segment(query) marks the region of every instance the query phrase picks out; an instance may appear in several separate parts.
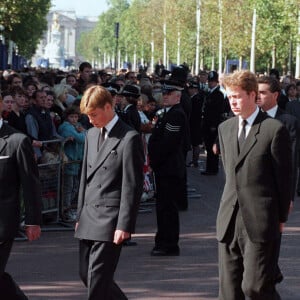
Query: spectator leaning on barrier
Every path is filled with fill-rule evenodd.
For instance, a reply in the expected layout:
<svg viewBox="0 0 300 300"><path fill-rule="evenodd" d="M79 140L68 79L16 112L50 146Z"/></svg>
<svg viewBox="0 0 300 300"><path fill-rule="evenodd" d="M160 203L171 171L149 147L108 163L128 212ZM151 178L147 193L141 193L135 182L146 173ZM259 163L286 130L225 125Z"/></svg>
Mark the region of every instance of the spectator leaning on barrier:
<svg viewBox="0 0 300 300"><path fill-rule="evenodd" d="M64 219L68 221L74 221L76 217L74 208L77 207L77 201L75 200L77 195L79 184L79 174L81 162L83 158L85 135L86 130L83 127L78 121L79 115L79 111L77 107L71 107L66 109L64 113L64 117L65 121L58 127L58 132L62 137L67 138L67 142L65 142L64 147L64 152L68 159L68 163L64 164L63 171L63 197Z"/></svg>
<svg viewBox="0 0 300 300"><path fill-rule="evenodd" d="M45 108L45 104L47 96L45 91L37 90L33 95L33 99L34 103L30 108L25 118L26 125L28 134L32 139L40 141L47 141L53 139L54 137L59 138L54 125L49 110ZM35 153L38 160L41 156L41 145L34 147Z"/></svg>

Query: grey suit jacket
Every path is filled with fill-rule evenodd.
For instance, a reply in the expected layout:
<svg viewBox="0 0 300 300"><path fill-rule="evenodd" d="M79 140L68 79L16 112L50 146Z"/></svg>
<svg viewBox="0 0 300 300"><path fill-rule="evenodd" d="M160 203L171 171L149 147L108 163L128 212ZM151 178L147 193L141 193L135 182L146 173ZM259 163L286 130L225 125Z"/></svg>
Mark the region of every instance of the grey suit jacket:
<svg viewBox="0 0 300 300"><path fill-rule="evenodd" d="M242 215L249 238L254 242L263 242L275 239L279 237L279 223L286 222L292 193L291 189L292 171L292 156L291 145L289 135L282 123L267 116L260 111L248 135L240 154L238 154L237 135L238 137L238 117L232 118L222 123L219 127L219 138L221 154L225 172L226 180L217 219L217 240L223 242L235 209L238 204Z"/></svg>
<svg viewBox="0 0 300 300"><path fill-rule="evenodd" d="M4 124L0 130L0 241L8 240L14 238L18 229L20 221L20 200L21 194L24 201L25 209L25 223L29 225L39 225L41 222L41 200L40 185L37 165L34 159L34 155L30 139L23 134L18 132L10 126ZM22 186L22 195L19 187Z"/></svg>
<svg viewBox="0 0 300 300"><path fill-rule="evenodd" d="M97 142L100 129L92 128L87 133L79 193L78 204L78 219L79 225L75 234L75 238L102 241L113 241L114 233L116 229L133 233L135 226L138 208L142 192L143 184L143 171L144 157L141 139L138 133L119 119L112 129L102 145L99 152L97 152Z"/></svg>

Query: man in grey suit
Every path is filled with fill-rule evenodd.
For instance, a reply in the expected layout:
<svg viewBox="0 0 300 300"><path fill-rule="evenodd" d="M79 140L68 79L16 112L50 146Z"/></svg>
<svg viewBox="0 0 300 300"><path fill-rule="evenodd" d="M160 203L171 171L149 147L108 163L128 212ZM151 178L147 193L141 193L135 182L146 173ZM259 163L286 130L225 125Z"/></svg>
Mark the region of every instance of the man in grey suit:
<svg viewBox="0 0 300 300"><path fill-rule="evenodd" d="M225 77L224 83L232 111L236 116L222 123L219 127L219 138L220 148L226 179L217 218L217 236L219 248L219 274L220 278L219 299L224 300L242 300L247 297L252 300L270 300L281 299L275 288L276 278L278 271L277 267L280 236L287 218L292 194L291 184L292 168L292 155L290 139L288 132L282 123L269 117L264 113L260 111L256 104L258 89L257 79L254 74L248 71L239 71Z"/></svg>
<svg viewBox="0 0 300 300"><path fill-rule="evenodd" d="M41 201L40 184L38 174L38 169L35 161L30 139L13 128L4 123L1 117L3 103L0 95L0 299L10 299L23 300L27 298L13 280L9 274L5 272L6 265L10 254L14 239L19 228L20 218L20 194L22 186L22 193L25 209L25 232L30 242L39 238L41 233L40 225L41 219Z"/></svg>
<svg viewBox="0 0 300 300"><path fill-rule="evenodd" d="M119 259L122 243L128 239L134 231L138 208L143 189L143 173L144 155L141 140L138 133L119 119L115 113L111 94L102 86L92 86L85 92L80 104L81 112L87 114L91 123L95 126L87 132L78 200L78 220L75 227L75 237L80 239L79 253L80 263L80 277L88 289L88 300L94 300L98 299L105 300L121 300L127 298L113 280L114 273Z"/></svg>

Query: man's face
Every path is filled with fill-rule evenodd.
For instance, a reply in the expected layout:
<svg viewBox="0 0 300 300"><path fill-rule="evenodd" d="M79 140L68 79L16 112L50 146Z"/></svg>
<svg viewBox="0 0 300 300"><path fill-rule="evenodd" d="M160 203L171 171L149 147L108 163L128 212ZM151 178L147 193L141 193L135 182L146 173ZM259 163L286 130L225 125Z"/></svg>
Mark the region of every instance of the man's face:
<svg viewBox="0 0 300 300"><path fill-rule="evenodd" d="M277 103L278 92L276 92L272 93L270 90L270 86L267 84L263 83L259 83L258 88L257 105L265 111L267 111L275 106Z"/></svg>
<svg viewBox="0 0 300 300"><path fill-rule="evenodd" d="M168 107L174 106L180 102L180 93L177 93L177 91L172 91L164 90L163 93L163 106Z"/></svg>
<svg viewBox="0 0 300 300"><path fill-rule="evenodd" d="M208 86L211 90L212 89L218 85L218 82L214 81L208 81Z"/></svg>
<svg viewBox="0 0 300 300"><path fill-rule="evenodd" d="M103 108L97 108L88 112L87 115L91 124L95 127L100 128L104 127L113 117L114 116L114 112L112 106L108 103L107 102Z"/></svg>
<svg viewBox="0 0 300 300"><path fill-rule="evenodd" d="M21 108L24 108L25 104L26 96L23 94L18 94L18 93L14 96L14 100L15 100L17 105Z"/></svg>
<svg viewBox="0 0 300 300"><path fill-rule="evenodd" d="M82 72L80 74L81 78L86 82L87 82L89 78L92 73L92 69L90 68L86 68L88 67L84 68Z"/></svg>
<svg viewBox="0 0 300 300"><path fill-rule="evenodd" d="M70 76L66 79L66 83L71 86L75 85L76 83L76 78L74 76Z"/></svg>
<svg viewBox="0 0 300 300"><path fill-rule="evenodd" d="M47 95L45 102L45 106L43 106L47 109L49 109L53 106L54 100L54 99L53 95L49 94L50 95Z"/></svg>
<svg viewBox="0 0 300 300"><path fill-rule="evenodd" d="M39 92L35 94L37 95L36 96L35 103L37 106L45 108L46 101L47 97L46 92Z"/></svg>
<svg viewBox="0 0 300 300"><path fill-rule="evenodd" d="M18 86L22 87L22 80L20 78L16 77L14 77L12 81L12 86Z"/></svg>
<svg viewBox="0 0 300 300"><path fill-rule="evenodd" d="M15 101L11 95L7 95L3 97L3 110L9 112L11 112L13 108L13 103L14 105Z"/></svg>
<svg viewBox="0 0 300 300"><path fill-rule="evenodd" d="M203 73L199 75L199 81L202 83L206 83L207 81L208 75Z"/></svg>
<svg viewBox="0 0 300 300"><path fill-rule="evenodd" d="M36 91L36 87L33 85L28 85L27 89L27 93L29 97L32 97L33 93Z"/></svg>
<svg viewBox="0 0 300 300"><path fill-rule="evenodd" d="M256 107L256 102L255 104L256 96L256 92L254 91L250 92L249 94L244 90L239 87L227 87L226 89L226 93L229 100L232 112L237 116L241 116L244 119L246 119L255 111Z"/></svg>

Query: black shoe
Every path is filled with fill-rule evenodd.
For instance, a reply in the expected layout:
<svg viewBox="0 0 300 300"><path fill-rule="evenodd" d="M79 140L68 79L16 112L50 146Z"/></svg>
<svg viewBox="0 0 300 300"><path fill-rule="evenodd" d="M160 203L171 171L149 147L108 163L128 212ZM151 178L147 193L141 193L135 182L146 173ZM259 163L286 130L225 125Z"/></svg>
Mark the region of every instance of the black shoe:
<svg viewBox="0 0 300 300"><path fill-rule="evenodd" d="M280 272L276 275L275 280L275 284L277 284L283 281L284 278L282 273L279 271Z"/></svg>
<svg viewBox="0 0 300 300"><path fill-rule="evenodd" d="M204 172L201 172L202 175L209 176L213 176L218 174L218 172L202 171Z"/></svg>
<svg viewBox="0 0 300 300"><path fill-rule="evenodd" d="M137 242L135 242L130 240L126 240L121 244L124 246L137 246Z"/></svg>
<svg viewBox="0 0 300 300"><path fill-rule="evenodd" d="M180 252L179 248L172 249L168 249L156 247L154 247L151 252L151 256L179 256L180 254Z"/></svg>

